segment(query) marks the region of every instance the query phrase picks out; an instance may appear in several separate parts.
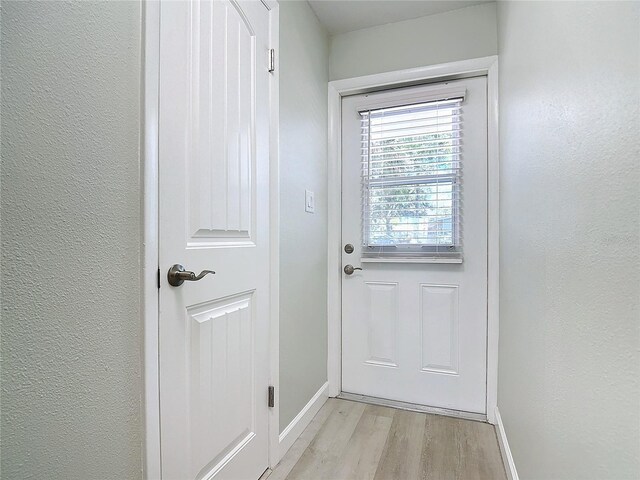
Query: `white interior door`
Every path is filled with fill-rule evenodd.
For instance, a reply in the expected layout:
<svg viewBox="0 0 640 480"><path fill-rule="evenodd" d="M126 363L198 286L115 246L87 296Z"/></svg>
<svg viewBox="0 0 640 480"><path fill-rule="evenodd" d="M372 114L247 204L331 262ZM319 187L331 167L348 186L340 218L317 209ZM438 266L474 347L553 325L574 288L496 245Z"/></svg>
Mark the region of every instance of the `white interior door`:
<svg viewBox="0 0 640 480"><path fill-rule="evenodd" d="M268 60L269 11L260 1L161 1L159 157L160 373L161 443L162 474L164 479L257 479L268 466L268 421L269 255L269 192L269 86ZM214 270L202 279L171 287L166 274L174 263L182 265L188 271Z"/></svg>
<svg viewBox="0 0 640 480"><path fill-rule="evenodd" d="M342 391L346 392L430 406L484 414L486 410L487 280L487 116L486 77L479 77L440 84L346 97L342 101L342 263L363 269L344 272L342 284ZM347 253L346 244L353 244L353 253Z"/></svg>

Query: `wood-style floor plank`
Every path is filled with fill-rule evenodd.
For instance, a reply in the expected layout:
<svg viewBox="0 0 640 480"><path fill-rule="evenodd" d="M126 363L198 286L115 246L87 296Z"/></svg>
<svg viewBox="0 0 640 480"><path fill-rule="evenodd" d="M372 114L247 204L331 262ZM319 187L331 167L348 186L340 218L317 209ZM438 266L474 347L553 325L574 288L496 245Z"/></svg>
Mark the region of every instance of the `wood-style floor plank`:
<svg viewBox="0 0 640 480"><path fill-rule="evenodd" d="M334 470L330 478L337 480L371 480L375 475L385 443L389 433L395 411L390 408L368 405L365 409L356 428Z"/></svg>
<svg viewBox="0 0 640 480"><path fill-rule="evenodd" d="M412 412L336 399L330 399L269 477L271 480L507 480L501 458L494 427L484 423L429 414Z"/></svg>
<svg viewBox="0 0 640 480"><path fill-rule="evenodd" d="M318 433L329 417L339 405L340 401L333 398L329 398L310 423L279 463L276 469L268 476L269 480L285 480L294 467Z"/></svg>
<svg viewBox="0 0 640 480"><path fill-rule="evenodd" d="M419 474L426 414L397 410L393 418L393 422L375 475L374 480L403 479L417 479Z"/></svg>
<svg viewBox="0 0 640 480"><path fill-rule="evenodd" d="M330 479L332 474L350 439L366 407L363 403L347 402L337 400L338 404L301 457L287 477L287 480L309 480Z"/></svg>
<svg viewBox="0 0 640 480"><path fill-rule="evenodd" d="M455 423L450 421L450 419L435 415L429 415L426 419L423 439L422 443L421 466L421 474L419 478L423 480L453 480L459 478L461 457L460 459L459 436Z"/></svg>
<svg viewBox="0 0 640 480"><path fill-rule="evenodd" d="M497 437L494 426L479 422L471 422L469 426L469 433L466 445L468 453L464 471L463 472L464 478L475 478L479 480L488 479L506 480L506 474L504 470L504 466L497 442Z"/></svg>
<svg viewBox="0 0 640 480"><path fill-rule="evenodd" d="M419 478L423 480L483 480L487 479L506 480L506 476L501 459L493 426L483 423L435 415L427 415L424 434L421 461L421 474Z"/></svg>

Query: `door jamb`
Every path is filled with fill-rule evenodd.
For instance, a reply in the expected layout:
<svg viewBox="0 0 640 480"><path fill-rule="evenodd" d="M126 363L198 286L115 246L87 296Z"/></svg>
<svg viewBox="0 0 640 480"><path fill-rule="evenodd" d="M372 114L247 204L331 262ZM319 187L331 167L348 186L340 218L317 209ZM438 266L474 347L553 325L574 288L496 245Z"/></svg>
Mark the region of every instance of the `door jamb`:
<svg viewBox="0 0 640 480"><path fill-rule="evenodd" d="M160 1L147 0L142 3L141 22L142 37L141 46L142 53L141 102L140 177L142 182L141 203L142 216L141 275L141 311L143 335L143 351L141 357L143 368L143 390L142 405L144 417L143 442L143 477L148 480L162 479L161 460L159 367L159 299L158 276L159 254L159 207L158 158L159 125L158 108L159 104L160 22ZM270 224L269 278L270 284L269 353L269 383L275 387L275 408L270 409L268 423L269 467L274 468L279 460L279 251L278 243L279 231L279 73L277 68L271 75L269 90L270 120L269 180ZM260 0L270 11L269 47L275 49L277 55L279 43L279 0Z"/></svg>
<svg viewBox="0 0 640 480"><path fill-rule="evenodd" d="M160 23L160 1L143 1L142 6L142 35L141 124L141 163L142 197L141 205L142 213L142 289L141 308L143 336L143 394L142 407L144 411L143 450L143 477L149 480L161 479L160 415L159 366L159 294L158 283L159 247L159 231L158 227L159 213L158 155L159 67Z"/></svg>
<svg viewBox="0 0 640 480"><path fill-rule="evenodd" d="M275 468L280 459L279 442L279 299L280 292L279 281L279 267L280 255L279 251L280 211L279 203L280 193L279 170L279 73L280 69L278 64L279 54L279 0L260 0L270 9L270 48L274 50L274 71L270 73L271 77L269 90L270 118L270 134L269 195L270 215L269 219L270 257L270 272L269 281L270 285L269 356L269 377L270 385L274 387L274 407L269 409L269 468Z"/></svg>
<svg viewBox="0 0 640 480"><path fill-rule="evenodd" d="M488 173L488 245L487 312L487 384L486 413L488 422L495 425L495 411L497 402L499 311L499 148L498 125L498 56L489 56L474 59L332 81L328 85L329 136L328 141L328 318L328 354L327 365L329 389L329 396L334 397L341 393L342 358L341 351L341 304L341 284L342 280L341 259L341 97L389 88L482 75L487 75L487 104L488 126L487 149Z"/></svg>

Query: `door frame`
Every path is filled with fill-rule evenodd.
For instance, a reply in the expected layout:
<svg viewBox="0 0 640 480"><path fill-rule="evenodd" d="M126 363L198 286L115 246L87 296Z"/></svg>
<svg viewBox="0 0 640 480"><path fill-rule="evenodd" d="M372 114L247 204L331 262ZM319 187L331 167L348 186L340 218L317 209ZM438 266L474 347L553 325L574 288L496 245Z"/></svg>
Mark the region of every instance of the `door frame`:
<svg viewBox="0 0 640 480"><path fill-rule="evenodd" d="M328 155L328 275L328 354L327 365L329 389L329 396L334 397L341 393L342 362L341 342L342 338L342 297L341 216L342 212L341 101L343 96L365 93L378 90L478 76L487 76L487 103L488 125L487 142L488 216L487 341L487 365L486 420L493 425L496 420L498 363L499 307L499 148L498 125L498 55L473 59L332 81L328 85L328 116L329 120Z"/></svg>
<svg viewBox="0 0 640 480"><path fill-rule="evenodd" d="M140 152L141 208L142 213L141 274L141 308L143 387L142 403L143 415L143 477L148 480L162 479L161 460L159 366L159 274L159 209L158 144L159 118L158 114L159 90L160 0L143 0L141 7L141 34L142 71L140 83L141 100ZM279 261L279 113L279 67L272 74L269 89L270 123L269 174L269 237L270 241L269 260L270 302L269 325L269 384L275 387L275 408L270 408L268 424L269 467L274 468L279 460ZM276 53L276 66L279 49L279 0L260 0L271 13L269 43Z"/></svg>

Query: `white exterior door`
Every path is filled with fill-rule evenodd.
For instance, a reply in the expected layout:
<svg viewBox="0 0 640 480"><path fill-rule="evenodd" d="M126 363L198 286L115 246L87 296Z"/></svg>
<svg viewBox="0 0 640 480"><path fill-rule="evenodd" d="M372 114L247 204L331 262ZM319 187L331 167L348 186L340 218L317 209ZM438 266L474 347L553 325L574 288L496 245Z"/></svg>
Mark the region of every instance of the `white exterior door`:
<svg viewBox="0 0 640 480"><path fill-rule="evenodd" d="M161 1L159 157L160 329L159 336L160 360L161 456L163 479L257 479L268 466L268 408L267 404L269 324L269 222L269 85L268 60L270 11L259 1ZM198 274L204 270L216 271L198 280L171 287L166 274L174 263Z"/></svg>
<svg viewBox="0 0 640 480"><path fill-rule="evenodd" d="M486 414L487 276L487 116L486 77L478 77L432 85L346 97L342 100L342 265L363 268L342 274L342 391L351 393L435 407ZM354 245L352 254L345 251L346 244Z"/></svg>

